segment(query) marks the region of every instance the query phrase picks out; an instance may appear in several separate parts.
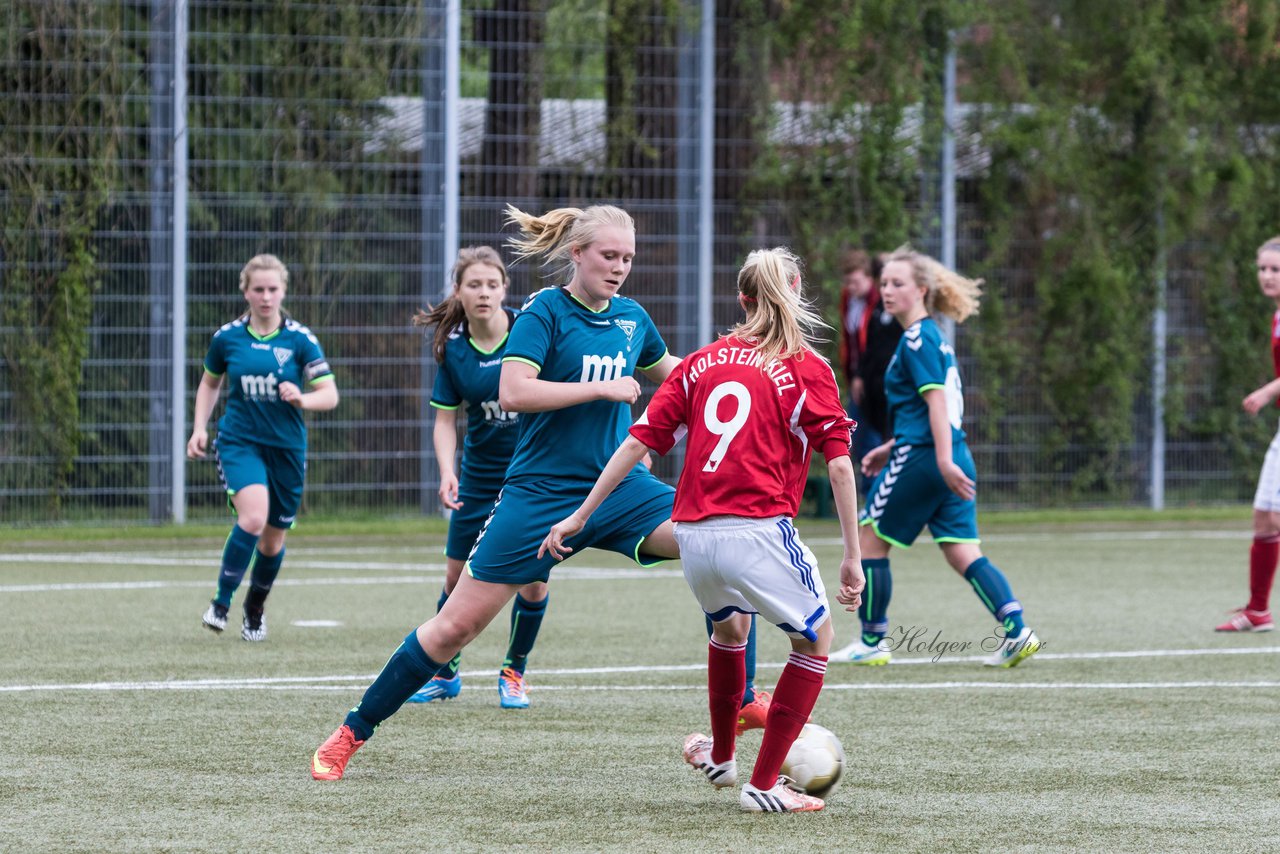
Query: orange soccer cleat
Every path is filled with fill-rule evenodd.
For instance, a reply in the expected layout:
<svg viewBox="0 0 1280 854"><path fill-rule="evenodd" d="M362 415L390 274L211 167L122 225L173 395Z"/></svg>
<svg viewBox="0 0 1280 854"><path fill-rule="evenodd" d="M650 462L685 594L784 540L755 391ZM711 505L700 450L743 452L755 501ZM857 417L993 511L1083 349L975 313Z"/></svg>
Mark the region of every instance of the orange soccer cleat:
<svg viewBox="0 0 1280 854"><path fill-rule="evenodd" d="M342 778L347 764L356 751L366 742L356 739L351 727L343 724L314 752L311 773L315 780L338 780Z"/></svg>
<svg viewBox="0 0 1280 854"><path fill-rule="evenodd" d="M769 708L771 703L771 694L763 691L756 691L752 701L740 709L736 727L736 734L740 736L746 731L752 729L761 729L765 727Z"/></svg>

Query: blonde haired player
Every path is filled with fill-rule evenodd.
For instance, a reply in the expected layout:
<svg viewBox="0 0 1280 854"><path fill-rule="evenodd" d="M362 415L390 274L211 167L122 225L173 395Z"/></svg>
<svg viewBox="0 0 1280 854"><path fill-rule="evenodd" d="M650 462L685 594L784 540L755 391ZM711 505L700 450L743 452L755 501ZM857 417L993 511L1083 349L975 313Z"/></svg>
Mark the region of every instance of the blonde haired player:
<svg viewBox="0 0 1280 854"><path fill-rule="evenodd" d="M875 478L861 519L863 564L867 585L860 614L862 637L831 655L832 659L862 665L885 665L893 655L884 640L888 627L887 610L893 588L889 555L891 547L909 548L926 525L949 565L968 582L1001 627L982 644L993 653L984 659L985 666L1012 668L1042 648L1037 634L1024 623L1023 608L1004 573L981 552L976 513L976 469L963 432L963 391L955 353L931 315L937 312L961 323L978 311L982 280L967 279L928 256L903 246L892 254L883 268L880 285L883 308L905 329L884 376L894 436L862 458L862 473Z"/></svg>
<svg viewBox="0 0 1280 854"><path fill-rule="evenodd" d="M240 272L239 287L248 305L247 313L215 332L204 362L204 374L196 393L192 429L186 452L190 459L204 459L210 445L207 426L225 379L229 388L227 408L212 444L220 478L238 518L224 545L215 596L202 616L202 625L219 634L226 628L232 598L247 572L252 582L244 603L241 638L254 643L266 640L265 601L281 568L286 535L295 523L305 482L307 433L302 411L327 411L338 405L339 393L329 364L312 330L285 316L282 307L288 287L288 269L275 255L263 254L252 257Z"/></svg>
<svg viewBox="0 0 1280 854"><path fill-rule="evenodd" d="M577 510L550 530L540 551L563 559L572 549L566 545L649 449L665 455L687 430L688 444L672 515L687 582L714 625L707 655L711 737L696 732L684 740L683 757L717 788L737 785L735 722L745 686L744 649L751 615L759 614L789 635L793 650L773 694L752 779L741 789L740 806L748 811L783 812L822 810L824 801L795 789L779 772L788 751L809 716L822 687L832 635L827 598L814 556L799 538L791 519L797 514L813 450L820 449L827 460L844 542L837 601L854 611L863 586L857 528L856 488L849 449L854 423L846 417L831 366L812 349L812 333L823 324L799 296L800 268L794 255L781 248L751 252L738 275L738 297L747 317L724 337L688 356L668 377Z"/></svg>

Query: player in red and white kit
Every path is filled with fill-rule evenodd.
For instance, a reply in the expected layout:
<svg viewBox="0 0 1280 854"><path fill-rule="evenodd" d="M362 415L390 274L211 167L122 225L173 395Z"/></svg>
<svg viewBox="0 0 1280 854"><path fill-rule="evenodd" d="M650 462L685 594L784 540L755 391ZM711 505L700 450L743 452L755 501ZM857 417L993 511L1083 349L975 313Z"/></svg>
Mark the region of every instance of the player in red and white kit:
<svg viewBox="0 0 1280 854"><path fill-rule="evenodd" d="M1253 521L1254 539L1250 550L1249 571L1250 600L1244 607L1234 611L1230 619L1215 628L1221 632L1262 632L1274 630L1274 623L1269 607L1269 599L1280 554L1280 430L1266 452L1253 504ZM1269 238L1257 251L1258 282L1263 294L1274 301L1277 309L1273 317L1271 344L1274 370L1277 378L1249 394L1243 401L1243 409L1250 414L1257 414L1280 398L1280 236Z"/></svg>
<svg viewBox="0 0 1280 854"><path fill-rule="evenodd" d="M837 601L855 612L864 583L858 537L855 480L848 449L855 424L845 414L831 366L811 348L811 334L824 324L801 299L799 260L785 249L752 251L738 275L738 297L747 317L724 337L686 357L665 380L578 510L551 529L540 550L562 559L572 550L563 543L587 526L590 516L649 449L665 455L687 431L687 447L672 514L686 580L714 626L707 656L711 738L697 732L684 740L684 758L718 788L736 785L735 725L745 685L744 650L751 614L759 614L790 636L793 650L773 694L756 766L739 799L743 810L770 812L821 810L823 801L797 790L779 773L783 760L809 715L821 690L833 633L825 590L812 552L801 542L792 521L798 510L814 449L826 456L844 544Z"/></svg>

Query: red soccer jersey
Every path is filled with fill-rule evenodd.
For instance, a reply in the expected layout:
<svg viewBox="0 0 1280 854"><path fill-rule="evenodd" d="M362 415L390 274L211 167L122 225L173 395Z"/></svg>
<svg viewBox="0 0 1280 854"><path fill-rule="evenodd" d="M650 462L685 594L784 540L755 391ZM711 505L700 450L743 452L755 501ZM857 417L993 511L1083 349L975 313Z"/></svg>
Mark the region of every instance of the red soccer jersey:
<svg viewBox="0 0 1280 854"><path fill-rule="evenodd" d="M741 340L729 336L688 355L662 384L643 415L629 431L637 440L661 454L666 454L687 430L686 458L676 491L673 520L685 522L726 515L750 518L794 517L798 511L813 450L820 447L828 460L848 455L851 433L857 425L845 415L832 367L814 351L768 364L762 371L756 350Z"/></svg>
<svg viewBox="0 0 1280 854"><path fill-rule="evenodd" d="M1273 361L1274 372L1276 377L1280 379L1280 309L1273 316L1273 320L1271 342L1271 350ZM1275 405L1280 408L1280 399L1277 399Z"/></svg>

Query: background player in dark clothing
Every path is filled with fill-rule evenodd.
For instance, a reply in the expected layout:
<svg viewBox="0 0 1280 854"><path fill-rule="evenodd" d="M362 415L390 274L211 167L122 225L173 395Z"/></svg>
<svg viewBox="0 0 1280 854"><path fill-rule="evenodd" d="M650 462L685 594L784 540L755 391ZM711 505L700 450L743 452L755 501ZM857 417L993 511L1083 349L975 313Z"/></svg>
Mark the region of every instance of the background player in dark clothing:
<svg viewBox="0 0 1280 854"><path fill-rule="evenodd" d="M843 286L840 303L841 328L840 361L847 388L847 414L860 425L853 438L853 456L856 462L881 443L889 430L887 405L884 389L884 375L902 332L901 326L884 310L880 299L878 281L883 264L882 255L873 259L862 249L853 249L843 254L841 265ZM869 484L869 479L863 478L863 492Z"/></svg>

